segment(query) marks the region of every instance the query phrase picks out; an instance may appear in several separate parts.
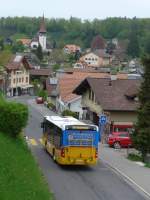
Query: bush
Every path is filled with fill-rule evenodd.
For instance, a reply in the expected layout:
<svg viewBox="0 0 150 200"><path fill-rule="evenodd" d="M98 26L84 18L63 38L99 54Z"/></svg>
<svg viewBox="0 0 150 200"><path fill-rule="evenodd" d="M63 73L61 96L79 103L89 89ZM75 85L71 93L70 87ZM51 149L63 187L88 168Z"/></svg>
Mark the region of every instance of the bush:
<svg viewBox="0 0 150 200"><path fill-rule="evenodd" d="M0 89L0 101L4 101L5 97L4 99L4 95L2 91Z"/></svg>
<svg viewBox="0 0 150 200"><path fill-rule="evenodd" d="M142 159L141 155L132 153L131 152L128 156L128 159L134 161L142 161Z"/></svg>
<svg viewBox="0 0 150 200"><path fill-rule="evenodd" d="M28 118L28 110L27 106L24 105L19 103L11 103L3 101L1 101L0 104L0 131L3 132L7 133L14 137L16 137L19 133L20 135L21 130L26 126Z"/></svg>
<svg viewBox="0 0 150 200"><path fill-rule="evenodd" d="M55 105L53 103L49 102L48 102L47 106L50 110L51 109L55 108Z"/></svg>
<svg viewBox="0 0 150 200"><path fill-rule="evenodd" d="M44 101L46 101L47 97L48 96L47 91L43 90L40 90L38 93L39 98L40 97L43 97Z"/></svg>
<svg viewBox="0 0 150 200"><path fill-rule="evenodd" d="M77 113L74 112L69 110L64 110L62 113L63 116L71 116L75 118L78 118Z"/></svg>

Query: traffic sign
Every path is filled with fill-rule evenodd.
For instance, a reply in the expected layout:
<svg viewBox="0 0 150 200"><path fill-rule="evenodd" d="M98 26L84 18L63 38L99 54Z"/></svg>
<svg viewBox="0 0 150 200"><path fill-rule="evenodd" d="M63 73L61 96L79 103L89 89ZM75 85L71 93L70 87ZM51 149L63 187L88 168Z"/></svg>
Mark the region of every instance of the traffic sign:
<svg viewBox="0 0 150 200"><path fill-rule="evenodd" d="M105 115L100 115L99 118L99 124L101 125L105 125L107 122L107 116Z"/></svg>

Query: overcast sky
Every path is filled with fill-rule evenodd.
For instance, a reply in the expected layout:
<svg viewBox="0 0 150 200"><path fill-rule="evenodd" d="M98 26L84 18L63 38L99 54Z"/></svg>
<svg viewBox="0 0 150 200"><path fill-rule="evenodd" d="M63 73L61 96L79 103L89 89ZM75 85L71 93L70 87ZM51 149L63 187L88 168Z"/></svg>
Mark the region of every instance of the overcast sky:
<svg viewBox="0 0 150 200"><path fill-rule="evenodd" d="M149 18L150 16L150 0L90 0L36 0L0 0L0 17L15 16L33 16L37 17L42 15L44 11L45 18L65 18L67 19L71 17L69 16L77 17L83 19L91 19L91 20L95 18L104 19L108 17L129 17L131 18L135 16L141 18Z"/></svg>

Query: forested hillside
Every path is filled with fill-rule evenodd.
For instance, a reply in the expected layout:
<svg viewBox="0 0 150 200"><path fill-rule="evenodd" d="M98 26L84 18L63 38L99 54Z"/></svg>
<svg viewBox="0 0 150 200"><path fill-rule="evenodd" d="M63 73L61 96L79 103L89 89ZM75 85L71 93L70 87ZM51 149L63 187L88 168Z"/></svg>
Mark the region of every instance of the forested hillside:
<svg viewBox="0 0 150 200"><path fill-rule="evenodd" d="M119 39L127 39L131 41L131 45L133 49L137 48L137 45L139 45L142 51L144 47L148 50L150 49L150 19L139 19L135 18L131 19L127 18L108 18L104 20L100 20L96 19L92 21L85 20L83 21L80 19L71 17L69 20L63 19L45 19L47 30L48 39L58 47L63 47L64 44L69 43L74 43L79 45L83 48L90 47L91 42L94 36L99 34L106 39L118 38ZM18 35L31 38L36 34L39 29L39 26L41 18L21 17L16 17L12 18L9 17L5 18L0 18L0 36L6 37L10 36L15 38L19 36ZM136 46L134 47L135 42Z"/></svg>

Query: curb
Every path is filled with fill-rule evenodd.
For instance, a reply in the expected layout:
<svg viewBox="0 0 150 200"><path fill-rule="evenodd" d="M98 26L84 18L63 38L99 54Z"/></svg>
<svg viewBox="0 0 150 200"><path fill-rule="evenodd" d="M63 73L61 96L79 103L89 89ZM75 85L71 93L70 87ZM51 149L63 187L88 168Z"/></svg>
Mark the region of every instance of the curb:
<svg viewBox="0 0 150 200"><path fill-rule="evenodd" d="M134 185L144 193L144 195L150 199L150 193L149 193L143 188L139 185L131 178L117 168L115 167L114 167L104 160L102 159L100 159L101 161L114 171L121 175L121 176L129 182L133 184Z"/></svg>

